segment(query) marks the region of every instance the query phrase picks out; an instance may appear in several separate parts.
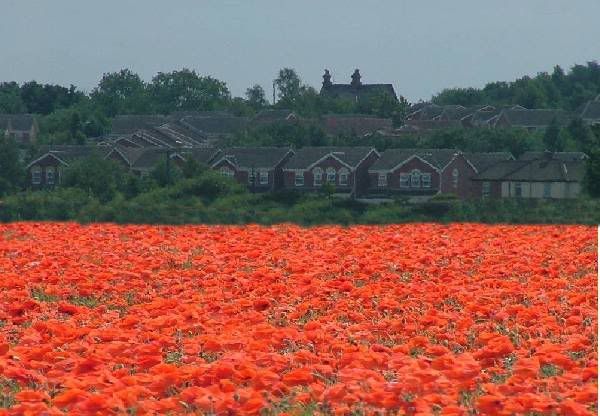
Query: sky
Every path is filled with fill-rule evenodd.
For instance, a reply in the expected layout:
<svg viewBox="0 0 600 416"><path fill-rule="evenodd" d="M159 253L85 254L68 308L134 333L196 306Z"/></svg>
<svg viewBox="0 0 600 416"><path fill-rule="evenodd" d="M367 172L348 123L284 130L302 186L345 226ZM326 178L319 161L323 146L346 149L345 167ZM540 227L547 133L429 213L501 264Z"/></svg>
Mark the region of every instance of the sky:
<svg viewBox="0 0 600 416"><path fill-rule="evenodd" d="M481 87L491 81L511 81L518 77L548 71L558 64L564 68L600 59L600 0L376 0L366 1L344 0L256 0L252 1L204 0L2 0L3 9L0 24L0 81L57 83L66 86L73 84L88 92L96 86L103 73L129 68L148 81L158 72L167 72L185 67L225 81L234 96L241 96L249 86L259 83L271 97L273 80L282 67L294 68L305 83L320 89L324 68L330 69L334 82L347 83L355 68L360 68L363 83L392 83L397 93L412 102L426 100L447 87Z"/></svg>

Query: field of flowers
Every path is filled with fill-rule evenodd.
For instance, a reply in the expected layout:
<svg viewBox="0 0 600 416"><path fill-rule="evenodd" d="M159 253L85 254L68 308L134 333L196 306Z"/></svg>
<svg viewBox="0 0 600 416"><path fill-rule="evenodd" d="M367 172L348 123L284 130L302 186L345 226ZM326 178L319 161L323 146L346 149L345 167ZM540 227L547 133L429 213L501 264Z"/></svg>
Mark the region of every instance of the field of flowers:
<svg viewBox="0 0 600 416"><path fill-rule="evenodd" d="M593 415L597 408L597 249L596 228L579 226L507 226L414 224L410 225L302 228L295 226L136 226L16 223L0 225L0 415L25 414L241 414L287 415L334 414L388 414L429 415L492 414Z"/></svg>

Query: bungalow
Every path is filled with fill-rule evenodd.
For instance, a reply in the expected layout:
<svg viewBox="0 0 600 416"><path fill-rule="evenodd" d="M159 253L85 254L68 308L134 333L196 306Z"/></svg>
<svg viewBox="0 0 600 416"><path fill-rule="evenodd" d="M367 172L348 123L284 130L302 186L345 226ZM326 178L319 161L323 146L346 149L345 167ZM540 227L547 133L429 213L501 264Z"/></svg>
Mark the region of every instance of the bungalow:
<svg viewBox="0 0 600 416"><path fill-rule="evenodd" d="M14 139L19 145L27 145L36 142L37 136L39 132L38 124L32 114L0 114L0 136L3 136Z"/></svg>
<svg viewBox="0 0 600 416"><path fill-rule="evenodd" d="M577 197L581 194L582 183L585 173L585 159L577 159L558 153L545 152L542 157L530 159L508 160L497 163L473 177L473 181L479 183L482 198L540 198L564 199Z"/></svg>
<svg viewBox="0 0 600 416"><path fill-rule="evenodd" d="M211 167L225 176L234 178L240 183L246 185L253 191L263 192L276 190L281 188L283 183L283 173L282 168L285 163L292 157L294 153L290 148L278 147L231 147L223 150L211 163Z"/></svg>
<svg viewBox="0 0 600 416"><path fill-rule="evenodd" d="M26 166L28 177L28 181L33 188L51 188L61 183L64 168L74 161L80 159L96 155L104 159L111 153L112 149L105 146L84 146L76 145L68 146L54 146L42 150L37 157Z"/></svg>
<svg viewBox="0 0 600 416"><path fill-rule="evenodd" d="M297 150L283 168L283 183L285 188L303 191L314 191L322 188L324 182L334 185L336 193L343 193L353 195L360 195L365 193L368 187L368 168L379 158L379 154L373 147L305 147Z"/></svg>

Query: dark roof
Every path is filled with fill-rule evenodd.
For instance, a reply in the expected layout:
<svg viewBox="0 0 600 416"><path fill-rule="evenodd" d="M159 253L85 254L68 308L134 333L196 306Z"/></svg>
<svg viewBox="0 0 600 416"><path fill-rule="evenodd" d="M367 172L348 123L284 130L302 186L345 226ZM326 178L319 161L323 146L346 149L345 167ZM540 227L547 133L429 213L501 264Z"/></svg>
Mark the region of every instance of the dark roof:
<svg viewBox="0 0 600 416"><path fill-rule="evenodd" d="M573 119L573 115L570 113L562 110L546 109L504 109L499 117L504 118L508 121L510 125L517 127L544 127L549 125L553 119L556 119L560 125L566 125Z"/></svg>
<svg viewBox="0 0 600 416"><path fill-rule="evenodd" d="M353 114L347 114L343 115L326 115L322 117L322 127L327 134L334 135L346 133L347 135L352 133L360 136L380 130L391 130L393 125L392 120L387 118L379 118L371 115Z"/></svg>
<svg viewBox="0 0 600 416"><path fill-rule="evenodd" d="M541 152L533 151L529 151L522 154L518 159L521 160L530 160L551 159L563 161L567 162L574 161L585 160L589 158L589 156L582 152L551 152L547 151Z"/></svg>
<svg viewBox="0 0 600 416"><path fill-rule="evenodd" d="M0 114L0 130L7 130L10 126L10 129L17 131L29 131L34 126L35 120L32 114Z"/></svg>
<svg viewBox="0 0 600 416"><path fill-rule="evenodd" d="M268 110L263 110L259 112L254 116L253 120L254 122L265 123L283 121L287 121L290 116L296 117L296 114L292 110L286 109L266 109Z"/></svg>
<svg viewBox="0 0 600 416"><path fill-rule="evenodd" d="M514 156L508 152L470 152L468 153L464 153L465 158L474 166L477 172L481 172L502 161L514 160Z"/></svg>
<svg viewBox="0 0 600 416"><path fill-rule="evenodd" d="M368 169L375 171L388 171L394 168L403 162L415 156L417 156L433 166L437 169L441 169L445 167L459 151L455 149L389 149L381 153L380 158Z"/></svg>
<svg viewBox="0 0 600 416"><path fill-rule="evenodd" d="M492 181L512 181L535 182L578 182L582 181L585 174L585 161L565 162L553 159L549 160L541 160L517 160L500 162L492 166L474 177L475 180Z"/></svg>
<svg viewBox="0 0 600 416"><path fill-rule="evenodd" d="M334 156L353 168L356 168L361 161L369 155L369 153L375 149L371 147L340 147L325 146L321 147L304 147L295 151L295 153L285 166L284 169L305 169L314 163L330 155Z"/></svg>
<svg viewBox="0 0 600 416"><path fill-rule="evenodd" d="M180 119L180 123L189 128L194 129L207 135L231 135L243 130L247 127L250 121L248 117L237 117L225 115L225 116L218 115L216 116L186 116Z"/></svg>
<svg viewBox="0 0 600 416"><path fill-rule="evenodd" d="M52 145L50 146L41 146L39 151L30 164L43 157L50 154L57 158L68 165L70 163L75 160L84 158L96 155L102 158L106 157L112 149L108 146L82 145Z"/></svg>
<svg viewBox="0 0 600 416"><path fill-rule="evenodd" d="M220 149L214 148L205 147L203 148L188 148L179 150L179 154L180 154L186 159L190 158L194 160L199 163L207 165L214 161L218 157L223 153Z"/></svg>
<svg viewBox="0 0 600 416"><path fill-rule="evenodd" d="M336 98L348 100L353 102L360 101L368 101L373 96L381 94L389 94L393 99L398 100L392 84L364 84L359 82L359 84L335 84L323 85L320 92L321 95Z"/></svg>
<svg viewBox="0 0 600 416"><path fill-rule="evenodd" d="M600 102L597 96L596 100L587 102L581 114L582 119L600 120Z"/></svg>
<svg viewBox="0 0 600 416"><path fill-rule="evenodd" d="M232 147L221 150L223 151L218 157L213 160L213 164L222 159L226 159L239 168L274 168L278 163L282 161L287 154L292 150L286 147Z"/></svg>
<svg viewBox="0 0 600 416"><path fill-rule="evenodd" d="M111 132L112 134L123 135L131 134L141 129L149 128L158 126L167 122L168 120L167 116L157 115L117 115L112 121L112 127Z"/></svg>
<svg viewBox="0 0 600 416"><path fill-rule="evenodd" d="M406 120L405 125L409 126L418 131L438 130L442 129L457 128L462 128L463 126L461 122L457 120Z"/></svg>

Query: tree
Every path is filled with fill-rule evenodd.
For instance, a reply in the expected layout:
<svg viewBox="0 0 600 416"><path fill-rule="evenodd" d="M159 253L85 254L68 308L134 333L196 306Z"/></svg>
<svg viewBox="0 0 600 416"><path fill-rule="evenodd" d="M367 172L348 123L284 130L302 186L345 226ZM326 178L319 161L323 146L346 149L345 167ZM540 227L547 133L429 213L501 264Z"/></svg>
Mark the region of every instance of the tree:
<svg viewBox="0 0 600 416"><path fill-rule="evenodd" d="M275 86L277 90L277 95L279 99L277 104L281 107L285 107L292 108L300 94L301 88L301 81L295 70L290 68L284 68L279 71L278 76L274 81Z"/></svg>
<svg viewBox="0 0 600 416"><path fill-rule="evenodd" d="M18 113L22 113L27 111L25 104L22 99L20 95L20 89L18 84L14 82L8 83L0 83L0 113L14 114Z"/></svg>
<svg viewBox="0 0 600 416"><path fill-rule="evenodd" d="M580 118L576 118L570 122L567 128L571 136L577 145L578 149L584 152L589 152L596 147L598 143L597 139L590 129Z"/></svg>
<svg viewBox="0 0 600 416"><path fill-rule="evenodd" d="M555 152L559 152L564 150L565 143L562 143L562 138L560 134L561 131L560 126L556 118L553 118L551 122L547 127L544 134L543 139L546 149Z"/></svg>
<svg viewBox="0 0 600 416"><path fill-rule="evenodd" d="M25 172L24 167L20 161L18 146L13 139L6 138L0 135L0 197L18 190L22 186Z"/></svg>
<svg viewBox="0 0 600 416"><path fill-rule="evenodd" d="M72 162L64 171L62 183L65 187L79 188L98 198L101 202L106 202L113 198L117 191L123 186L124 182L125 173L120 165L113 161L102 159L98 154L93 154L85 158Z"/></svg>
<svg viewBox="0 0 600 416"><path fill-rule="evenodd" d="M587 162L586 170L585 183L587 190L591 196L596 198L600 198L600 147L596 147L596 148L589 152L590 159Z"/></svg>
<svg viewBox="0 0 600 416"><path fill-rule="evenodd" d="M112 117L118 114L135 114L146 113L150 111L150 102L146 83L140 78L138 74L134 73L128 69L123 69L118 72L104 73L98 85L91 93L91 97L95 104L99 106L105 115Z"/></svg>
<svg viewBox="0 0 600 416"><path fill-rule="evenodd" d="M160 113L167 114L176 111L200 111L215 110L224 108L228 105L230 98L230 93L225 83L209 76L200 76L194 71L185 68L179 71L174 71L167 73L158 73L152 80L150 87L151 94L156 110Z"/></svg>
<svg viewBox="0 0 600 416"><path fill-rule="evenodd" d="M251 87L247 89L245 94L248 104L256 110L260 110L268 105L268 101L267 101L265 92L261 85L256 84Z"/></svg>

